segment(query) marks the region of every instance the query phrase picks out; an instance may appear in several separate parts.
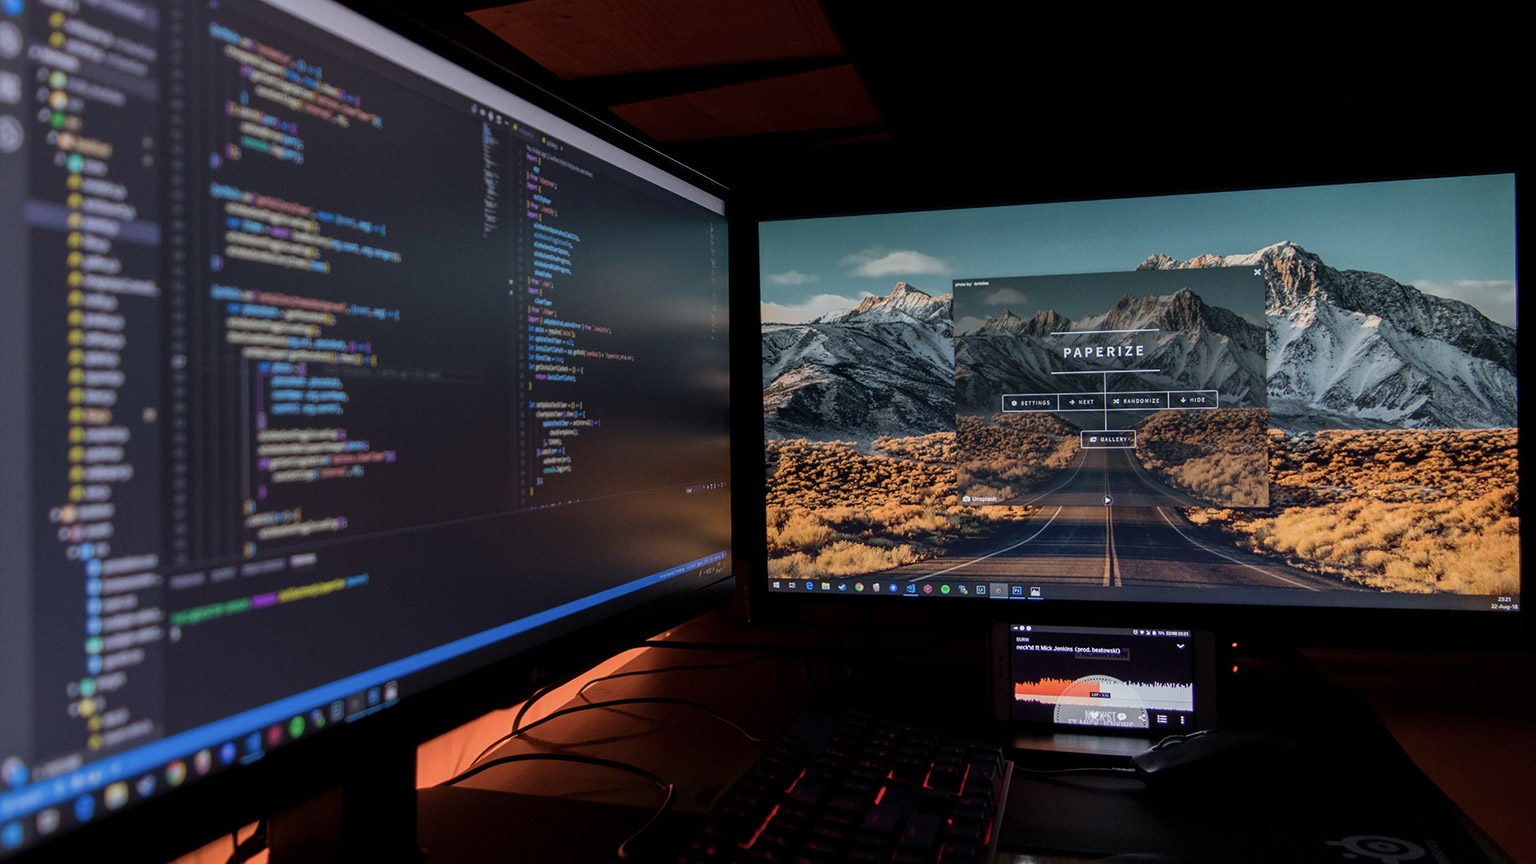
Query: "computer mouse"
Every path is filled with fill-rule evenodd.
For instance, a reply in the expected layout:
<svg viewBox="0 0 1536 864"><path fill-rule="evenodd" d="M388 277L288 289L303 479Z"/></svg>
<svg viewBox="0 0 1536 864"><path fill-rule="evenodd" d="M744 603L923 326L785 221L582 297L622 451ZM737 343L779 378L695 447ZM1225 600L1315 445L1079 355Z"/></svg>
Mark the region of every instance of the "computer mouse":
<svg viewBox="0 0 1536 864"><path fill-rule="evenodd" d="M1278 780L1295 774L1298 767L1305 762L1303 749L1291 740L1272 734L1222 729L1214 729L1170 737L1131 758L1132 767L1150 784L1169 785L1186 785L1216 781L1247 780Z"/></svg>

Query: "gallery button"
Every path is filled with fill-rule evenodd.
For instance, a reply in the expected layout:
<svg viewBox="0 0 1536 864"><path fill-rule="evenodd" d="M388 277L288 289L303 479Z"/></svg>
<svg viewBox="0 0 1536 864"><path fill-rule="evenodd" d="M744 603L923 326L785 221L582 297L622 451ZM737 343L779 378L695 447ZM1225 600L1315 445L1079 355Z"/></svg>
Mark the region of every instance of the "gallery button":
<svg viewBox="0 0 1536 864"><path fill-rule="evenodd" d="M1101 430L1099 431L1081 431L1081 447L1088 449L1132 449L1136 447L1136 430Z"/></svg>
<svg viewBox="0 0 1536 864"><path fill-rule="evenodd" d="M1012 412L1053 411L1058 410L1058 394L1005 394L1002 398L1002 408L1005 413Z"/></svg>

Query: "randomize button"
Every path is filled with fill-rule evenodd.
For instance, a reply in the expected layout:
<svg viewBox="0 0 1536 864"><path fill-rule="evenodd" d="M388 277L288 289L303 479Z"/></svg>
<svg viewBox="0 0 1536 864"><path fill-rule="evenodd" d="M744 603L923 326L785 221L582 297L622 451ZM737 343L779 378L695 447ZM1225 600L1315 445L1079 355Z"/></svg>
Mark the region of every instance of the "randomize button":
<svg viewBox="0 0 1536 864"><path fill-rule="evenodd" d="M1108 405L1109 409L1130 410L1160 410L1168 408L1168 394L1164 392L1131 392L1127 393L1108 393Z"/></svg>

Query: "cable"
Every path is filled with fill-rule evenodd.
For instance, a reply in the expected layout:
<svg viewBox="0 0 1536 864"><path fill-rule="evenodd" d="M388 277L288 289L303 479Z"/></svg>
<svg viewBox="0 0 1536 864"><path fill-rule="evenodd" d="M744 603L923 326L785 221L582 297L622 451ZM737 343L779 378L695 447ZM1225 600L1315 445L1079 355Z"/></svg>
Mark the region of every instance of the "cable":
<svg viewBox="0 0 1536 864"><path fill-rule="evenodd" d="M629 697L592 703L558 710L518 730L516 734L520 735L561 716L585 711L631 704L670 704L693 708L702 712L735 730L751 743L769 743L769 739L757 737L735 722L721 715L705 705L696 701L672 697Z"/></svg>
<svg viewBox="0 0 1536 864"><path fill-rule="evenodd" d="M734 668L775 656L778 652L764 652L758 656L723 664L705 664L670 666L653 669L614 673L587 681L578 691L576 696L583 696L587 688L599 682L621 678L675 671L723 669ZM474 765L496 748L517 736L522 729L521 722L535 703L553 691L569 683L577 676L572 676L540 688L528 697L519 708L513 719L510 732L485 746L469 764ZM714 716L735 727L750 740L758 740L718 714ZM676 647L663 643L653 643L652 647ZM776 683L782 679L776 672ZM710 711L703 706L695 704L703 710ZM781 690L788 689L781 686Z"/></svg>
<svg viewBox="0 0 1536 864"><path fill-rule="evenodd" d="M701 711L735 730L750 742L759 744L768 743L769 739L760 738L753 735L737 723L717 713L707 706L695 701L670 697L632 697L591 703L560 709L501 738L491 744L476 758L476 762L493 749L546 723L563 716L585 711L635 704L672 704L693 708ZM475 763L471 763L471 768L475 767Z"/></svg>
<svg viewBox="0 0 1536 864"><path fill-rule="evenodd" d="M1060 775L1083 775L1106 774L1114 776L1141 776L1140 772L1128 767L1103 766L1054 769L1035 769L1014 765L1014 771L1043 776Z"/></svg>
<svg viewBox="0 0 1536 864"><path fill-rule="evenodd" d="M1053 769L1032 769L1015 764L1013 770L1015 774L1026 774L1043 782L1062 781L1082 776L1106 776L1135 779L1145 783L1147 778L1133 768L1108 766Z"/></svg>
<svg viewBox="0 0 1536 864"><path fill-rule="evenodd" d="M612 678L679 670L722 669L744 665L777 656L781 658L780 666L775 670L774 683L781 694L792 698L809 699L822 688L811 676L811 666L820 654L834 654L833 649L813 648L800 649L782 646L754 645L743 643L697 643L653 642L644 644L651 647L663 647L704 651L762 649L759 656L727 664L711 665L686 665L662 667L658 669L616 674L595 679L591 683ZM802 676L813 692L810 697L789 686L784 674L785 666L796 660L800 660ZM843 667L842 682L851 681L851 673ZM830 669L831 658L824 661Z"/></svg>
<svg viewBox="0 0 1536 864"><path fill-rule="evenodd" d="M266 820L262 819L257 822L251 835L243 841L238 840L239 828L231 832L231 838L233 842L231 857L227 860L227 864L241 864L267 848L266 827Z"/></svg>
<svg viewBox="0 0 1536 864"><path fill-rule="evenodd" d="M577 691L573 698L583 696L587 688L598 683L623 678L658 674L667 672L713 670L736 668L773 657L776 655L764 653L756 656L728 663L716 664L677 665L648 669L614 673L589 680ZM517 719L514 719L513 732L517 731Z"/></svg>
<svg viewBox="0 0 1536 864"><path fill-rule="evenodd" d="M734 645L727 643L699 643L644 640L630 645L617 653L638 648L664 648L686 650L756 650L766 655L781 654L814 653L808 650L803 651L779 646ZM523 702L514 718L511 733L515 735L522 719L536 702L554 690L569 683L581 673L576 673L538 689ZM596 680L638 673L615 673ZM490 746L495 747L507 738L502 738ZM486 751L476 756L476 761L484 756ZM701 667L666 667L671 668L705 668Z"/></svg>
<svg viewBox="0 0 1536 864"><path fill-rule="evenodd" d="M675 796L675 786L649 771L636 765L607 759L576 754L546 753L528 753L501 757L469 768L437 785L444 786L454 785L486 770L500 765L525 761L562 761L606 767L631 773L649 780L666 794L663 802L647 821L620 843L617 849L618 858L625 859L632 857L627 847L653 826L670 808Z"/></svg>
<svg viewBox="0 0 1536 864"><path fill-rule="evenodd" d="M517 733L522 719L536 702L554 690L566 685L572 680L573 676L556 683L552 683L536 691L525 700L514 716L508 736L499 739L490 746L494 747L507 740L511 736ZM487 751L482 751L475 761L484 756Z"/></svg>
<svg viewBox="0 0 1536 864"><path fill-rule="evenodd" d="M654 669L612 673L584 683L575 696L584 696L587 688L601 681L673 671L727 669L742 666L775 656L783 656L783 661L775 671L774 680L780 691L791 696L800 696L788 684L784 676L785 666L796 657L805 662L821 653L831 653L839 647L801 647L748 643L685 642L661 640L644 640L623 650L638 648L660 648L682 650L723 651L758 651L758 656L728 663L667 666ZM533 692L519 707L513 718L510 731L486 745L469 764L475 765L496 749L532 727L521 724L535 703L578 677L578 673L546 685ZM647 697L590 704L581 708L605 707L619 704L648 702L686 705L703 711L735 729L752 743L764 743L765 739L757 738L737 724L700 703L666 697ZM578 709L561 709L543 718L534 725ZM808 667L802 665L802 673L814 690L817 684L809 678Z"/></svg>

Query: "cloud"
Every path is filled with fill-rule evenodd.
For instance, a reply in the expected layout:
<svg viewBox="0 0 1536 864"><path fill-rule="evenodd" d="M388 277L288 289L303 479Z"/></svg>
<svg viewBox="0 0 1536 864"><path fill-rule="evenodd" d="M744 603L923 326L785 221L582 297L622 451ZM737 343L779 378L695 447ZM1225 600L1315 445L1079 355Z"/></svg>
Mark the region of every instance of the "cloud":
<svg viewBox="0 0 1536 864"><path fill-rule="evenodd" d="M842 264L853 266L855 275L879 278L919 274L941 274L949 271L946 264L940 259L912 250L902 250L887 252L871 249L844 258Z"/></svg>
<svg viewBox="0 0 1536 864"><path fill-rule="evenodd" d="M1013 288L1001 288L986 296L983 300L984 305L1008 305L1023 306L1029 303L1028 296Z"/></svg>
<svg viewBox="0 0 1536 864"><path fill-rule="evenodd" d="M787 305L764 302L760 304L761 316L760 320L764 323L800 323L829 313L843 311L858 305L864 297L873 296L868 292L863 292L859 297L853 298L831 294L815 295L800 303Z"/></svg>
<svg viewBox="0 0 1536 864"><path fill-rule="evenodd" d="M814 274L806 274L793 270L778 274L769 274L768 281L773 284L780 285L797 286L817 281L818 276Z"/></svg>
<svg viewBox="0 0 1536 864"><path fill-rule="evenodd" d="M986 321L986 319L973 316L965 316L956 320L953 325L955 335L968 335L978 330Z"/></svg>
<svg viewBox="0 0 1536 864"><path fill-rule="evenodd" d="M1517 288L1514 280L1459 280L1448 283L1437 283L1420 280L1412 283L1419 290L1436 296L1463 301L1475 307L1493 321L1513 328L1517 326L1516 301Z"/></svg>

